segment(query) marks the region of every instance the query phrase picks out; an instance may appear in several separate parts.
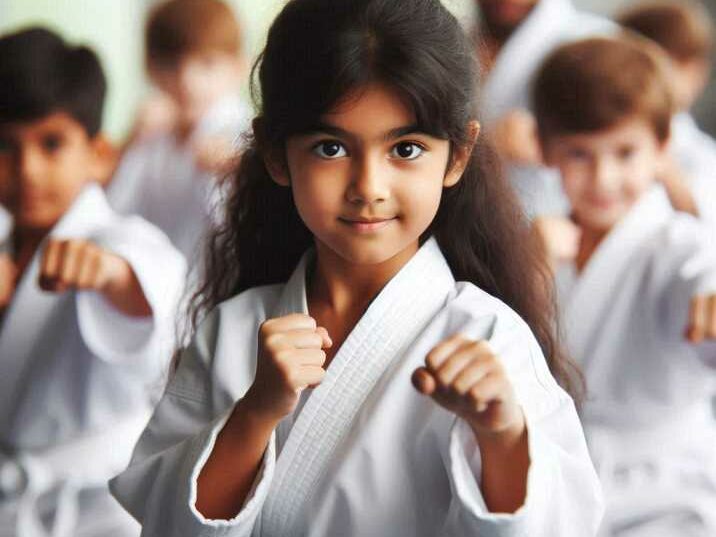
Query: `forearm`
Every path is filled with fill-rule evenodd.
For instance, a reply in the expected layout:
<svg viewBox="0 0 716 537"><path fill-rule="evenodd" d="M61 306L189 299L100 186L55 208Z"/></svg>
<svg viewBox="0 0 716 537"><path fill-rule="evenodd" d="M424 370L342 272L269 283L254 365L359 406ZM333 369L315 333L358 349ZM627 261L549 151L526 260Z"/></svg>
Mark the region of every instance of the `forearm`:
<svg viewBox="0 0 716 537"><path fill-rule="evenodd" d="M527 477L530 464L528 448L528 433L523 419L521 424L507 431L497 434L489 434L480 433L473 428L480 450L482 464L481 487L483 496L487 507L490 512L513 513L523 505L526 497L527 483Z"/></svg>
<svg viewBox="0 0 716 537"><path fill-rule="evenodd" d="M206 519L228 520L236 516L245 502L255 480L268 442L277 423L254 411L245 399L238 402L231 416L217 437L213 450L197 479L197 493L196 508Z"/></svg>
<svg viewBox="0 0 716 537"><path fill-rule="evenodd" d="M666 191L671 204L674 210L690 214L697 217L700 215L692 193L685 180L680 174L673 172L662 179L662 183Z"/></svg>
<svg viewBox="0 0 716 537"><path fill-rule="evenodd" d="M120 312L125 315L132 317L147 317L152 315L152 309L134 272L130 268L130 273L126 276L127 282L110 282L102 291L103 296Z"/></svg>

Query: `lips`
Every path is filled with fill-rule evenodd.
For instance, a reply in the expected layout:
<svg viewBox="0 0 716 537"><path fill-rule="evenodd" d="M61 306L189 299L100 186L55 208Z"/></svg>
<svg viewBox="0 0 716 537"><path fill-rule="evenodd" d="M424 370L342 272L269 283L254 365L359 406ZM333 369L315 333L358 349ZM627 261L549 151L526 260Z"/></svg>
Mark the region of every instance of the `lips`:
<svg viewBox="0 0 716 537"><path fill-rule="evenodd" d="M339 221L359 232L372 232L384 228L397 219L397 217L370 217L368 218L360 217L354 218L339 218Z"/></svg>

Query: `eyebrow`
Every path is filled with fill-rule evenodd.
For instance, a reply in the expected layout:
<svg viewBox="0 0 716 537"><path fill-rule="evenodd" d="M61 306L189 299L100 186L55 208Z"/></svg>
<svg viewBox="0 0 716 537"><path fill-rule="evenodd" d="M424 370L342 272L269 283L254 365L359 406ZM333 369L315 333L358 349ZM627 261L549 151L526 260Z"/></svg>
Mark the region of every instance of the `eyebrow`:
<svg viewBox="0 0 716 537"><path fill-rule="evenodd" d="M352 133L334 125L322 122L319 122L308 128L304 134L307 135L323 133L346 139L356 138ZM383 138L386 142L410 134L422 134L427 135L427 133L416 124L403 126L392 129L384 134Z"/></svg>

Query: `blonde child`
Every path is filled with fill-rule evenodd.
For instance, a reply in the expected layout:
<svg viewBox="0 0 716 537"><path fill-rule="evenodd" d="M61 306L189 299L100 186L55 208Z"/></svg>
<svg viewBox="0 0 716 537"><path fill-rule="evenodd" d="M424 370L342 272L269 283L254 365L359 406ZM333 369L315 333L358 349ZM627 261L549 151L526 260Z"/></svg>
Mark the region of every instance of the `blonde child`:
<svg viewBox="0 0 716 537"><path fill-rule="evenodd" d="M119 212L139 215L161 228L191 262L197 260L201 241L211 223L214 206L219 196L218 182L232 166L242 131L247 127L250 112L239 96L245 73L241 29L229 6L220 0L170 0L157 5L151 13L146 28L146 61L149 77L163 96L149 104L138 120L133 141L126 150L108 190L109 201Z"/></svg>

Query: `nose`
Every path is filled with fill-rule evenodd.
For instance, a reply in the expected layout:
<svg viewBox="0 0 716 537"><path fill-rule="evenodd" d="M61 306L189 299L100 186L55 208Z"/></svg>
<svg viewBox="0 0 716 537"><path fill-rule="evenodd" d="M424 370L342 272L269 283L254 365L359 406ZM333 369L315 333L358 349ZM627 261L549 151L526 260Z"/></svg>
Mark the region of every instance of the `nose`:
<svg viewBox="0 0 716 537"><path fill-rule="evenodd" d="M600 157L595 159L593 166L593 176L594 184L601 190L612 190L618 183L618 177L619 171L613 159L608 157Z"/></svg>
<svg viewBox="0 0 716 537"><path fill-rule="evenodd" d="M383 202L390 198L389 173L380 156L363 155L365 156L354 160L355 164L353 168L351 181L347 193L347 198L349 202L356 204L370 204Z"/></svg>
<svg viewBox="0 0 716 537"><path fill-rule="evenodd" d="M16 169L18 177L22 182L35 182L40 178L43 171L43 163L42 156L39 150L29 147L31 148L23 148L19 149L16 155Z"/></svg>

